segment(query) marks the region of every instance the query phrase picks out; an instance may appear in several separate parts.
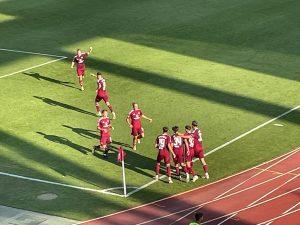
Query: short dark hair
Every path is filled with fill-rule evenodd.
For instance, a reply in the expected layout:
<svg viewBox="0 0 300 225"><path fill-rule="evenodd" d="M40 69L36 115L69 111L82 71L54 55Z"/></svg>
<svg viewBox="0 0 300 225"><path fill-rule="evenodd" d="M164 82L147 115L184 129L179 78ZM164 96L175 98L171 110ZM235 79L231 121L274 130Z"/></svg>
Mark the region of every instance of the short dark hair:
<svg viewBox="0 0 300 225"><path fill-rule="evenodd" d="M108 111L104 109L105 110L100 111L103 113Z"/></svg>
<svg viewBox="0 0 300 225"><path fill-rule="evenodd" d="M203 213L199 212L198 211L195 215L195 219L197 222L201 220L203 217Z"/></svg>
<svg viewBox="0 0 300 225"><path fill-rule="evenodd" d="M185 129L190 130L191 130L191 126L190 125L186 125L185 128Z"/></svg>
<svg viewBox="0 0 300 225"><path fill-rule="evenodd" d="M102 75L102 73L101 72L97 72L97 75Z"/></svg>
<svg viewBox="0 0 300 225"><path fill-rule="evenodd" d="M168 127L164 127L162 128L163 132L168 132L169 128L168 130Z"/></svg>
<svg viewBox="0 0 300 225"><path fill-rule="evenodd" d="M193 122L192 120L192 126L198 126L198 122L194 120Z"/></svg>
<svg viewBox="0 0 300 225"><path fill-rule="evenodd" d="M77 49L77 51L80 51L80 49Z"/></svg>
<svg viewBox="0 0 300 225"><path fill-rule="evenodd" d="M178 126L174 126L173 128L172 126L172 130L175 132L178 132L179 131L179 127Z"/></svg>

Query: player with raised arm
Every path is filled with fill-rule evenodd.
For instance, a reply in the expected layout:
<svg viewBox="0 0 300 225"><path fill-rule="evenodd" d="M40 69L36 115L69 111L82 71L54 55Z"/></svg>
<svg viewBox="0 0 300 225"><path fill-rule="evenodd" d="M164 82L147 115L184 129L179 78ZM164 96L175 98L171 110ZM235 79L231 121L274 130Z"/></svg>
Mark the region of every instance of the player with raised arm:
<svg viewBox="0 0 300 225"><path fill-rule="evenodd" d="M101 115L100 107L99 103L102 99L103 100L109 109L113 116L113 119L116 119L116 115L111 104L110 105L109 98L107 88L106 81L102 75L102 73L98 71L96 75L91 74L97 78L97 87L96 92L95 103L97 115Z"/></svg>
<svg viewBox="0 0 300 225"><path fill-rule="evenodd" d="M198 125L197 121L192 121L192 132L194 139L194 157L200 158L199 159L202 164L205 175L204 178L209 179L208 168L208 166L205 160L204 151L202 143L202 134L199 128L198 129Z"/></svg>
<svg viewBox="0 0 300 225"><path fill-rule="evenodd" d="M104 151L104 157L108 157L109 146L112 141L111 134L110 136L110 131L113 129L110 118L109 119L107 110L102 110L102 116L103 117L99 118L97 128L100 132L100 145L98 146L94 146L93 151L92 153L94 154L96 149L100 149Z"/></svg>
<svg viewBox="0 0 300 225"><path fill-rule="evenodd" d="M132 103L132 105L133 109L131 110L126 118L126 121L132 130L131 133L132 137L133 135L132 149L136 151L136 147L137 143L140 143L140 139L144 137L144 130L142 126L141 119L142 118L147 119L151 124L152 120L152 119L144 115L141 110L139 108L137 103Z"/></svg>
<svg viewBox="0 0 300 225"><path fill-rule="evenodd" d="M166 166L166 174L168 177L168 181L169 183L173 183L172 179L171 178L170 157L170 152L175 159L176 157L176 156L173 151L171 144L171 138L168 133L168 129L167 127L163 127L162 129L163 133L156 138L155 144L155 148L157 148L158 152L156 165L155 170L156 174L155 179L158 180L159 178L160 168L160 164L163 159Z"/></svg>
<svg viewBox="0 0 300 225"><path fill-rule="evenodd" d="M88 52L83 52L79 49L77 49L77 53L73 58L71 66L71 68L74 68L75 63L76 64L76 68L77 74L79 80L79 84L81 88L82 92L84 89L83 84L83 80L85 73L85 61L88 56L92 51L93 50L92 47L90 47Z"/></svg>
<svg viewBox="0 0 300 225"><path fill-rule="evenodd" d="M189 148L187 153L186 156L186 164L188 172L193 176L193 182L195 182L199 178L195 173L194 169L193 168L193 161L192 161L194 157L194 150L195 146L194 141L194 137L192 133L192 127L190 125L186 125L185 128L186 133L183 135L190 137L186 140L188 140L188 144ZM187 182L189 182L189 176L187 176Z"/></svg>
<svg viewBox="0 0 300 225"><path fill-rule="evenodd" d="M179 132L179 127L177 126L173 126L172 129L174 133L173 134L171 137L171 146L176 157L174 158L173 159L175 165L176 171L176 175L178 176L179 180L183 180L182 179L180 171L180 167L182 168L185 174L189 177L189 174L187 169L186 166L184 158L185 154L184 149L187 149L187 152L189 148L187 138L189 138L189 136L180 135Z"/></svg>

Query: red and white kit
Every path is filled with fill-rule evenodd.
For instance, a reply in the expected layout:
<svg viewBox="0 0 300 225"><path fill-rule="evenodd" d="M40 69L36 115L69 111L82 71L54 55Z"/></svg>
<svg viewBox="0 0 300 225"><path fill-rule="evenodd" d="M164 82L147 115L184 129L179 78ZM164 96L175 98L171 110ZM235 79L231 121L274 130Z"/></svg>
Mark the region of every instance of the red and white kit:
<svg viewBox="0 0 300 225"><path fill-rule="evenodd" d="M96 102L100 102L102 100L106 103L107 101L108 103L109 99L108 93L106 89L106 82L104 78L102 78L97 80L97 95L95 99Z"/></svg>
<svg viewBox="0 0 300 225"><path fill-rule="evenodd" d="M142 127L141 118L143 114L141 110L140 109L134 110L134 109L129 112L129 116L131 120L132 130L131 135L136 136L140 135L144 133L144 129Z"/></svg>
<svg viewBox="0 0 300 225"><path fill-rule="evenodd" d="M159 135L156 139L156 144L158 151L157 159L157 163L160 163L163 159L165 164L169 164L170 162L170 153L168 147L168 146L171 142L171 137L168 135L161 134L163 135Z"/></svg>
<svg viewBox="0 0 300 225"><path fill-rule="evenodd" d="M186 133L183 135L188 136L189 136L191 137L187 139L188 141L189 150L186 154L186 161L191 162L193 160L194 156L194 150L195 146L194 139L193 135L190 133Z"/></svg>
<svg viewBox="0 0 300 225"><path fill-rule="evenodd" d="M173 145L173 150L176 156L174 160L175 165L176 164L179 164L184 163L184 157L183 142L183 138L177 135L178 134L173 134L171 137L171 141Z"/></svg>
<svg viewBox="0 0 300 225"><path fill-rule="evenodd" d="M200 158L198 159L204 158L204 151L202 143L202 134L199 128L195 128L192 133L194 138L194 157Z"/></svg>
<svg viewBox="0 0 300 225"><path fill-rule="evenodd" d="M112 141L110 134L111 124L111 122L109 118L107 117L100 117L98 121L98 127L100 131L100 145L106 145L111 143Z"/></svg>
<svg viewBox="0 0 300 225"><path fill-rule="evenodd" d="M88 57L88 53L82 53L79 55L75 55L73 59L73 63L74 62L76 63L77 71L77 75L80 76L84 76L85 74L85 65L84 63L87 57Z"/></svg>

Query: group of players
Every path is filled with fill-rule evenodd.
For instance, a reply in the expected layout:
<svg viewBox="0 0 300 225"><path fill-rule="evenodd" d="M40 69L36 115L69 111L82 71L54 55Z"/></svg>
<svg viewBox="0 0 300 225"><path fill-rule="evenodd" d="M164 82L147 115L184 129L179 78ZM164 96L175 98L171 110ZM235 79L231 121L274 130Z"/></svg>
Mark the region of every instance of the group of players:
<svg viewBox="0 0 300 225"><path fill-rule="evenodd" d="M179 132L179 127L177 126L172 127L173 133L172 135L168 134L169 130L166 126L162 128L162 134L157 137L155 141L155 147L158 151L155 169L156 174L154 179L158 180L159 178L161 161L164 161L166 168L166 173L169 183L173 183L171 176L171 158L173 158L176 170L176 175L181 181L182 179L181 173L185 173L186 182L190 182L190 174L194 183L199 178L196 174L193 168L194 164L192 160L199 159L202 164L204 172L204 178L209 179L208 168L204 158L204 152L202 144L202 136L196 121L192 121L191 125L186 125L184 134ZM109 146L112 142L111 134L110 133L113 128L107 110L100 110L99 102L103 100L109 109L112 115L112 119L116 119L116 115L111 104L109 102L109 97L107 89L107 85L102 73L98 72L96 75L92 74L97 80L97 85L95 101L96 112L99 117L97 128L100 132L100 145L94 146L93 151L95 155L95 151L101 149L104 153L104 157L108 157ZM147 120L151 123L152 119L143 114L137 103L132 103L132 109L126 118L126 122L131 129L132 141L132 149L136 150L138 144L144 136L144 131L141 120L143 118ZM80 87L83 92L84 89L83 82L85 74L85 60L93 50L91 46L88 52L82 52L79 48L73 59L71 67L72 69L76 63L76 69Z"/></svg>

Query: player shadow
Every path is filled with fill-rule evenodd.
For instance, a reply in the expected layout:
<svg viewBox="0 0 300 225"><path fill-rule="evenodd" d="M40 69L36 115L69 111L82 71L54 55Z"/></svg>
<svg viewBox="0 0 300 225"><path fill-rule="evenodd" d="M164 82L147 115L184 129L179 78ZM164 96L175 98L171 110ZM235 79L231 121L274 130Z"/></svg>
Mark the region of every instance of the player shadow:
<svg viewBox="0 0 300 225"><path fill-rule="evenodd" d="M37 96L32 96L35 98L42 100L43 102L52 106L56 106L60 107L74 111L88 115L96 117L96 115L94 113L81 109L77 107L73 106L60 102L53 100L49 98Z"/></svg>
<svg viewBox="0 0 300 225"><path fill-rule="evenodd" d="M87 148L74 143L68 139L66 138L54 135L49 135L39 131L35 133L37 133L43 136L44 136L44 138L55 143L57 143L68 146L71 148L76 150L84 154L88 154L91 150Z"/></svg>
<svg viewBox="0 0 300 225"><path fill-rule="evenodd" d="M31 77L36 79L40 81L43 80L57 84L67 87L72 88L79 90L80 90L80 89L73 86L72 87L73 82L61 81L53 78L47 77L35 72L23 72L23 74Z"/></svg>

